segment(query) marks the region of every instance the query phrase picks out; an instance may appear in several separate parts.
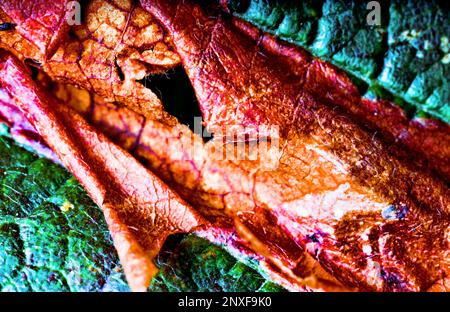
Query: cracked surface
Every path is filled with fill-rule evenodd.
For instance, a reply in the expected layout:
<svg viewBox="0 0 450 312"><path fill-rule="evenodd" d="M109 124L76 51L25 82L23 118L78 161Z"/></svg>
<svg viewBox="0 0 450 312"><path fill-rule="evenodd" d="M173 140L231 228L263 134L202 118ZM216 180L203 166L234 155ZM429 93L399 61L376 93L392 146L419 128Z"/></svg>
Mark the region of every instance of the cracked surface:
<svg viewBox="0 0 450 312"><path fill-rule="evenodd" d="M366 3L349 2L337 0L295 2L274 0L265 1L257 0L249 1L249 5L233 10L234 0L222 1L224 6L232 10L234 14L285 40L305 48L323 59L330 61L368 84L370 97L381 92L380 87L416 106L418 110L424 111L448 123L450 119L450 110L449 75L450 71L448 37L450 31L448 21L450 14L448 7L438 1L416 1L407 3L396 0L382 2L380 6L380 25L369 25L367 21L372 10L368 10Z"/></svg>
<svg viewBox="0 0 450 312"><path fill-rule="evenodd" d="M30 42L35 45L44 58L51 57L58 47L61 42L65 39L69 30L69 25L66 21L65 17L68 10L68 0L55 0L50 3L45 0L41 0L29 2L9 0L3 0L0 6L9 17L14 24L17 31L19 33Z"/></svg>
<svg viewBox="0 0 450 312"><path fill-rule="evenodd" d="M150 11L163 23L170 34L196 91L207 127L215 133L225 126L238 122L245 126L280 125L279 137L281 152L271 150L258 156L257 160L229 161L215 159L209 146L186 127L121 108L101 103L86 110L84 106L78 107L97 128L102 130L131 152L159 177L217 227L232 228L251 250L255 250L279 280L295 289L341 289L355 288L367 290L424 290L441 287L448 275L449 269L448 213L449 209L449 187L432 174L425 165L410 162L398 156L395 147L387 148L387 143L365 128L355 123L344 111L333 106L332 102L341 99L330 91L330 99L323 99L314 94L313 81L328 81L331 86L337 77L329 67L329 76L320 76L309 64L274 53L266 37L254 38L241 32L235 23L188 1L178 5L173 1L142 1L144 7ZM107 142L93 140L90 131L83 130L85 124L77 116L73 121L63 118L70 125L76 121L81 130L71 125L69 130L94 151L86 153L87 160L108 168L96 155L112 153L113 160L119 152ZM135 167L133 160L123 155L121 164L133 165L132 175L146 169ZM126 197L133 193L133 181L141 180L133 177L125 187ZM264 165L274 159L278 161L276 168L268 168ZM63 116L67 110L55 104L55 111ZM124 172L113 175L120 181L128 177ZM83 181L79 168L72 167L78 178ZM45 128L37 129L46 139ZM146 210L144 219L154 215ZM156 216L167 216L162 209ZM102 202L102 194L93 196ZM218 136L213 142L223 144ZM61 156L62 147L54 149ZM196 215L188 208L185 213ZM22 110L29 110L23 102ZM265 131L258 134L269 136Z"/></svg>
<svg viewBox="0 0 450 312"><path fill-rule="evenodd" d="M46 159L39 158L15 145L10 139L0 137L0 167L2 192L0 196L0 239L2 247L0 251L0 290L5 291L81 291L128 290L122 271L105 222L101 212L87 195L78 183L66 170Z"/></svg>
<svg viewBox="0 0 450 312"><path fill-rule="evenodd" d="M188 1L181 4L171 1L142 1L143 6L156 16L169 32L196 91L207 127L211 129L238 122L247 125L280 124L280 146L284 147L277 170L265 172L251 164L242 161L237 164L224 163L225 170L216 162L205 158L196 165L205 182L195 178L195 187L215 188L209 204L216 203L217 208L240 222L258 238L264 241L264 235L257 236L270 224L267 220L255 226L255 216L262 216L264 210L301 246L314 256L328 270L345 284L382 290L413 290L426 289L448 272L448 242L444 233L447 228L450 200L448 187L425 170L400 161L386 150L383 142L353 123L344 113L318 102L309 94L296 87L289 75L293 72L281 60L258 53L255 42L236 33L231 22ZM393 224L382 217L381 211L391 205L408 207L407 217ZM366 254L363 249L362 233L367 230L380 233L370 242L373 253ZM342 226L349 230L346 235L351 241L349 250L342 247L343 243L336 230ZM382 271L373 282L367 281L376 258ZM321 242L310 245L308 236L316 232L321 232ZM431 239L441 245L441 250L425 243ZM349 227L354 218L364 225L356 228ZM394 276L402 282L392 283L387 277ZM415 247L420 249L425 258L418 257ZM414 230L416 235L412 237L403 233ZM214 200L222 195L224 200Z"/></svg>
<svg viewBox="0 0 450 312"><path fill-rule="evenodd" d="M144 87L136 81L151 73L162 72L179 64L179 58L172 48L169 39L152 17L139 6L129 0L123 1L106 1L96 0L90 2L83 8L86 21L79 26L73 26L70 30L69 37L58 45L52 57L46 60L45 55L30 47L43 41L36 39L29 41L27 36L21 36L15 31L2 32L0 39L0 44L8 49L13 49L26 58L33 59L41 63L44 70L52 79L76 85L99 95L109 102L114 102L118 101L147 116L170 119L163 110L160 102L154 93ZM6 14L0 15L1 21L10 21L9 15L22 14L21 5L8 6L2 3L0 6Z"/></svg>
<svg viewBox="0 0 450 312"><path fill-rule="evenodd" d="M2 190L0 197L0 291L129 291L104 218L101 211L89 197L81 186L64 168L21 148L13 140L0 134L0 183ZM254 270L236 259L221 248L193 235L171 237L157 257L156 264L160 270L149 287L149 291L281 291L280 287L268 281Z"/></svg>
<svg viewBox="0 0 450 312"><path fill-rule="evenodd" d="M55 152L61 161L80 181L91 197L103 210L131 288L135 290L145 290L152 276L157 272L151 259L156 255L167 235L181 231L188 232L203 223L202 219L180 198L168 188L155 176L124 151L112 143L86 123L77 113L68 107L52 102L38 86L31 80L24 68L15 58L2 52L1 70L5 75L1 82L2 86L11 94L15 102L46 142ZM23 102L19 95L28 94L27 101Z"/></svg>
<svg viewBox="0 0 450 312"><path fill-rule="evenodd" d="M249 24L235 19L234 24L241 30L256 40L260 46L274 54L280 56L292 67L302 69L306 72L305 84L301 87L307 89L314 98L333 107L340 107L348 113L364 127L368 127L376 136L380 136L390 145L404 145L405 151L399 147L395 152L405 158L409 161L417 161L417 153L426 159L429 166L439 173L447 182L450 176L450 147L450 126L439 120L416 116L412 118L408 115L406 107L400 107L386 94L379 95L379 91L369 89L363 97L347 76L325 61L310 57L304 50L296 48L292 45L281 41L268 34L263 34ZM358 59L368 57L366 54L362 53L346 57ZM297 80L304 80L304 76L299 71ZM427 79L431 83L440 82L439 79ZM350 13L354 8L350 9L345 6L344 12ZM338 8L339 6L329 2L328 6ZM294 12L300 12L303 10L294 6ZM287 20L295 24L295 19L291 19L286 16ZM279 37L285 39L282 35L277 33ZM310 11L304 8L305 14ZM331 18L338 16L331 14ZM260 11L254 10L255 14Z"/></svg>
<svg viewBox="0 0 450 312"><path fill-rule="evenodd" d="M170 250L163 250L158 257L157 262L161 269L161 273L152 282L151 289L157 291L224 291L236 291L240 292L245 291L281 291L280 287L264 279L256 272L234 258L225 251L216 247L204 239L191 235L185 237Z"/></svg>

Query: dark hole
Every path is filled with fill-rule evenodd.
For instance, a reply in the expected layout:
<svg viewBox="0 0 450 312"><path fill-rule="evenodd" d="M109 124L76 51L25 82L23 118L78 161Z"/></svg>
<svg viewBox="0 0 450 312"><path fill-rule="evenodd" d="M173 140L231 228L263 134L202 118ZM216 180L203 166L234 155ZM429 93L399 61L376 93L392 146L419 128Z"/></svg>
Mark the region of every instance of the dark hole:
<svg viewBox="0 0 450 312"><path fill-rule="evenodd" d="M117 61L117 59L115 59L114 62L114 64L116 68L119 78L122 81L124 81L124 74L122 70L118 64Z"/></svg>
<svg viewBox="0 0 450 312"><path fill-rule="evenodd" d="M159 266L165 262L167 262L170 256L176 248L187 235L185 234L173 234L168 236L168 237L164 243L162 248L156 259L156 264Z"/></svg>
<svg viewBox="0 0 450 312"><path fill-rule="evenodd" d="M7 22L5 23L1 23L0 26L0 31L5 31L14 30L16 26L16 25L12 23Z"/></svg>
<svg viewBox="0 0 450 312"><path fill-rule="evenodd" d="M36 80L38 76L39 72L39 70L41 67L41 63L33 59L29 58L28 58L24 60L24 62L31 71L31 76L33 80Z"/></svg>
<svg viewBox="0 0 450 312"><path fill-rule="evenodd" d="M198 132L200 129L195 129L194 125L195 118L197 118L199 124L202 125L201 112L194 90L187 75L182 67L180 66L161 74L150 75L139 81L141 83L155 93L162 102L166 111L177 118L179 122L188 126L193 131ZM210 140L213 136L202 135L204 141ZM202 134L204 134L204 129L201 127Z"/></svg>
<svg viewBox="0 0 450 312"><path fill-rule="evenodd" d="M314 234L310 234L312 235L307 235L307 239L311 241L311 242L318 243L319 241L318 237Z"/></svg>
<svg viewBox="0 0 450 312"><path fill-rule="evenodd" d="M239 13L244 13L249 8L250 4L250 0L229 0L229 2L228 7L232 14L236 12Z"/></svg>

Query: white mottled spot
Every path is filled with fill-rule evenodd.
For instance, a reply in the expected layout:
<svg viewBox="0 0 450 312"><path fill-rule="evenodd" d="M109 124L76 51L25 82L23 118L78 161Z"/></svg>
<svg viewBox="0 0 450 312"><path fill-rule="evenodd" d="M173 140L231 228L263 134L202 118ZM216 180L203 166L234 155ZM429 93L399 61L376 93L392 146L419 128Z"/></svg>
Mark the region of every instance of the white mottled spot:
<svg viewBox="0 0 450 312"><path fill-rule="evenodd" d="M337 207L334 211L334 217L337 219L341 219L343 217L344 213L344 211L342 209L338 208Z"/></svg>
<svg viewBox="0 0 450 312"><path fill-rule="evenodd" d="M367 267L364 271L364 273L367 278L367 280L369 284L378 288L381 288L383 284L383 278L382 280L381 275L380 265L379 263L370 259L368 259Z"/></svg>
<svg viewBox="0 0 450 312"><path fill-rule="evenodd" d="M60 210L63 212L67 212L73 209L74 209L74 205L71 203L67 201L63 201L65 202L60 206Z"/></svg>
<svg viewBox="0 0 450 312"><path fill-rule="evenodd" d="M302 217L309 217L310 215L309 211L307 210L309 209L302 208L301 207L298 211L299 216Z"/></svg>
<svg viewBox="0 0 450 312"><path fill-rule="evenodd" d="M370 255L372 253L372 249L370 245L363 245L362 249L365 254Z"/></svg>

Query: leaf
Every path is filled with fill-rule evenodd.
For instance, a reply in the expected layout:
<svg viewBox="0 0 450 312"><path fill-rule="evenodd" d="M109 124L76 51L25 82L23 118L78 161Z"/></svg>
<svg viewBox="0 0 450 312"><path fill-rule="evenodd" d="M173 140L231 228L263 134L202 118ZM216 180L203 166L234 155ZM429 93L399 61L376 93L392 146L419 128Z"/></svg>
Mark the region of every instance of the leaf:
<svg viewBox="0 0 450 312"><path fill-rule="evenodd" d="M151 73L162 72L179 64L178 56L172 49L169 38L165 36L160 27L149 14L130 0L105 2L100 0L89 1L84 9L84 13L86 22L79 26L74 26L71 31L71 36L61 43L53 56L48 60L31 52L28 42L22 38L17 38L17 31L6 32L5 37L0 39L3 45L41 63L44 70L52 79L75 84L89 91L97 93L110 103L118 101L144 115L169 119L156 95L135 81ZM17 9L15 6L5 13L15 14ZM33 27L40 31L42 27ZM22 43L17 45L18 39Z"/></svg>
<svg viewBox="0 0 450 312"><path fill-rule="evenodd" d="M206 240L192 235L188 235L181 238L173 237L170 245L176 246L167 250L163 249L157 259L161 270L159 274L152 282L150 289L156 291L235 291L282 291L280 287L264 279L257 272L235 259L225 251L210 243Z"/></svg>
<svg viewBox="0 0 450 312"><path fill-rule="evenodd" d="M254 37L252 30L243 33L237 22L221 18L217 12L186 2L178 4L172 1L143 2L143 6L154 14L165 26L171 36L197 93L206 125L216 135L212 142L216 148L224 145L235 150L234 142L219 132L228 126L247 126L245 135L262 139L259 143L280 141L281 151L267 149L254 160L244 153L244 160L217 159L210 146L185 127L146 116L138 139L132 151L135 155L215 226L207 229L218 229L216 233L203 229L196 232L228 244L244 243L247 249L253 250L274 278L293 289L348 289L354 287L365 290L426 290L449 272L446 260L448 217L448 186L430 173L426 166L401 156L398 147L391 147L369 130L352 120L351 115L335 107L343 95L335 91L349 83L323 62L312 60L304 53L274 45L266 36ZM322 102L319 81L333 87ZM144 118L131 112L125 114L124 127L131 120ZM223 229L233 229L233 225L239 237L224 235ZM279 127L278 135L267 131L266 125ZM118 107L116 115L121 116L124 111ZM357 97L353 89L349 90L352 98ZM107 110L114 113L115 106Z"/></svg>
<svg viewBox="0 0 450 312"><path fill-rule="evenodd" d="M150 158L149 148L155 148L154 142L162 143L164 147L163 149L156 147L163 157L161 160L174 161L170 159L166 159L164 153L169 152L166 148L167 144L163 144L169 139L164 136L179 136L183 133L182 137L188 145L194 138L194 144L201 144L201 139L190 134L190 130L185 126L169 127L167 124L156 121L148 120L145 123L146 131L144 134L143 129L137 129L141 132L140 142L132 141L132 144L135 155L145 161L151 162L155 159ZM95 105L88 111L94 112L94 116L87 116L98 128L102 129L117 141L118 137L114 136L114 132L126 137L129 130L138 125L142 126L142 117L132 111L122 108L113 107L100 101L100 102L91 103ZM230 230L228 223L230 222L225 220L225 224L218 222L215 226L199 231L198 234L205 237L214 242L225 245L241 255L241 257L252 257L258 259L261 267L265 274L289 287L293 289L302 289L286 281L280 280L279 272L274 272L272 268L265 263L264 259L242 246L242 241L234 235L227 234ZM165 175L163 166L158 170L154 170L167 179L167 170ZM177 188L183 192L191 192L190 186L185 189ZM188 149L190 156L193 150L186 146L182 149ZM175 150L181 147L177 144L172 146ZM159 166L157 162L153 162L152 166ZM72 90L74 94L81 92ZM153 131L156 131L157 137L155 137ZM281 240L276 242L281 245ZM277 230L278 236L281 231ZM205 205L202 202L198 205ZM172 153L174 157L177 153ZM204 148L199 145L198 148ZM173 181L167 180L173 184ZM121 143L129 142L128 140ZM125 143L124 147L128 147ZM298 257L295 252L294 255Z"/></svg>
<svg viewBox="0 0 450 312"><path fill-rule="evenodd" d="M366 19L368 15L367 3L361 3L336 0L315 1L314 6L308 2L297 3L293 1L270 0L266 1L254 0L236 10L232 8L238 0L223 1L224 7L233 12L233 14L283 39L310 50L313 54L331 62L374 87L381 85L387 90L414 105L420 110L424 111L446 123L450 122L449 90L450 83L448 78L450 67L448 50L449 16L449 8L436 1L417 1L406 3L399 1L382 2L380 6L380 14L381 24L372 26L367 23ZM315 35L310 29L314 27L318 28Z"/></svg>
<svg viewBox="0 0 450 312"><path fill-rule="evenodd" d="M4 137L0 137L0 170L3 188L8 188L15 191L8 193L4 191L0 194L0 239L2 248L0 248L0 290L45 291L101 291L110 286L109 280L116 278L117 282L114 289L126 290L127 286L105 222L102 214L75 179L63 168L46 159L39 158L17 146L13 141ZM14 176L14 184L9 183Z"/></svg>
<svg viewBox="0 0 450 312"><path fill-rule="evenodd" d="M8 30L3 30L0 37L0 46L1 48L13 51L16 55L22 59L28 58L37 60L39 59L43 59L44 55L39 51L38 47L31 42L25 38L12 28ZM0 24L14 25L14 24L10 17L6 15L2 7L0 3Z"/></svg>
<svg viewBox="0 0 450 312"><path fill-rule="evenodd" d="M66 14L69 8L68 4L69 0L55 0L50 3L45 0L40 0L29 3L21 1L7 0L3 0L0 6L7 15L11 18L16 30L25 38L36 46L44 58L51 57L58 47L61 42L65 39L69 30L69 26L66 20Z"/></svg>
<svg viewBox="0 0 450 312"><path fill-rule="evenodd" d="M66 167L73 172L96 203L102 208L132 290L145 290L157 269L151 260L158 252L167 235L178 232L187 232L203 224L202 218L155 176L147 170L128 154L113 144L90 126L70 108L59 105L52 99L47 97L31 79L22 65L12 56L2 52L0 71L5 75L2 79L2 85L16 98L16 103L47 143L55 152ZM28 94L28 100L23 103L17 92Z"/></svg>
<svg viewBox="0 0 450 312"><path fill-rule="evenodd" d="M3 178L1 182L6 186L10 177L20 168L26 168L15 182L14 189L44 199L40 203L34 202L32 197L20 196L17 192L10 195L10 200L6 200L7 193L0 194L0 268L0 290L5 291L21 290L36 291L129 291L101 210L95 205L75 178L70 177L66 170L19 147L11 140L5 137L0 137L0 172ZM279 291L280 287L266 280L258 273L235 259L223 249L193 235L171 238L157 258L157 266L161 268L151 285L149 291L170 291L182 289L214 291L221 287L224 291L241 290ZM41 182L57 185L57 190L49 193L45 185L40 185ZM19 204L11 207L11 199L21 200ZM33 190L29 190L31 181L36 181ZM203 278L208 278L209 283L201 285ZM27 208L21 209L20 206L34 206L31 211ZM54 178L62 175L66 178L59 181ZM183 276L183 280L179 280L176 276ZM22 210L26 210L26 214L21 214Z"/></svg>
<svg viewBox="0 0 450 312"><path fill-rule="evenodd" d="M354 119L369 127L390 144L402 144L415 155L420 154L447 181L450 176L450 149L440 147L449 145L450 126L443 121L416 114L417 108L394 96L378 85L376 77L381 71L385 52L383 40L387 41L387 24L384 19L392 13L387 12L389 8L383 3L381 15L382 19L380 26L371 26L366 24L366 5L336 0L314 2L315 8L308 2L297 3L274 0L268 1L251 1L248 6L243 5L240 10L234 10L233 14L282 39L308 49L314 55L321 55L321 60L313 58L307 72L308 77L303 88L309 88L316 99L342 108L353 115ZM269 35L262 35L259 42L273 53L290 59L293 67L303 68L310 59L302 49L298 49ZM414 92L426 91L432 85L440 85L443 72L434 67L414 83ZM304 19L310 21L319 27L317 36L305 42L295 39L296 34L303 34L304 21L296 19L296 15L305 15ZM237 20L235 23L238 28L254 37L259 35L258 31L244 22ZM390 83L410 78L407 70L402 70L397 61L393 61L394 66L399 66L396 79L388 79ZM279 24L269 19L266 13L281 8L283 21ZM419 10L415 14L410 7L408 15L420 20L430 14ZM323 60L327 60L345 70L354 83L345 75ZM295 33L289 35L281 30L287 22ZM362 94L370 86L363 100L355 86L357 83L362 85ZM403 24L407 19L393 23L391 18L390 28ZM446 9L442 8L436 19L440 20ZM443 91L440 102L445 107L445 93ZM399 57L405 59L406 53L398 53ZM400 38L400 31L392 38ZM437 100L438 93L435 93L433 101ZM229 1L228 8L236 1ZM397 3L396 10L403 7ZM429 6L422 2L419 6ZM342 40L346 35L350 40ZM386 56L385 65L390 60ZM316 92L325 89L329 92ZM401 107L397 106L401 100Z"/></svg>
<svg viewBox="0 0 450 312"><path fill-rule="evenodd" d="M347 117L345 113L315 100L313 90L303 89L302 85L308 80L308 63L293 70L288 59L275 55L252 39L237 30L232 21L222 18L216 13L189 1L181 3L174 1L141 1L143 7L156 16L170 34L195 89L206 125L214 132L226 126L238 125L258 127L264 125L278 126L282 152L275 170L262 170L256 161L217 162L207 157L185 166L199 168L193 177L186 177L181 185L205 192L200 201L210 209L205 213L212 214L211 206L216 207L213 214L230 216L234 219L238 233L260 254L274 256L287 251L281 246L271 246L268 233L276 233L277 225L289 237L345 285L380 290L426 289L448 271L445 258L447 239L445 233L449 223L438 215L448 215L450 205L449 188L428 171L394 155L382 141ZM407 206L408 216L393 222L383 219L381 211L393 205L397 210ZM295 263L284 263L280 267L294 271ZM171 170L180 171L183 163L178 160ZM361 238L365 233L374 237L366 242ZM150 143L150 137L144 128L144 138ZM173 164L175 159L168 159L163 164ZM426 244L430 239L437 243L432 246ZM406 234L414 229L415 237ZM171 147L178 144L171 138ZM427 274L419 273L424 267ZM170 158L171 152L164 152ZM428 256L417 257L419 253ZM277 237L276 242L284 241Z"/></svg>

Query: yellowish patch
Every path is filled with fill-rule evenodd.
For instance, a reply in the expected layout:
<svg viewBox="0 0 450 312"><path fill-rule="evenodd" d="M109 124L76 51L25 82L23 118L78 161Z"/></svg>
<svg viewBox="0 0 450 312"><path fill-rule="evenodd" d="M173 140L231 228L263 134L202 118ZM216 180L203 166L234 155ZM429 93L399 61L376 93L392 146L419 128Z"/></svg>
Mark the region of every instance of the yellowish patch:
<svg viewBox="0 0 450 312"><path fill-rule="evenodd" d="M75 206L71 203L67 201L65 201L60 207L61 211L64 212L68 212L68 211L73 209L74 207Z"/></svg>

